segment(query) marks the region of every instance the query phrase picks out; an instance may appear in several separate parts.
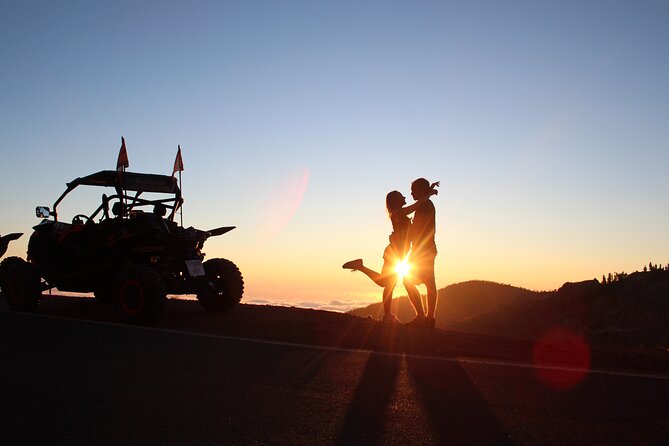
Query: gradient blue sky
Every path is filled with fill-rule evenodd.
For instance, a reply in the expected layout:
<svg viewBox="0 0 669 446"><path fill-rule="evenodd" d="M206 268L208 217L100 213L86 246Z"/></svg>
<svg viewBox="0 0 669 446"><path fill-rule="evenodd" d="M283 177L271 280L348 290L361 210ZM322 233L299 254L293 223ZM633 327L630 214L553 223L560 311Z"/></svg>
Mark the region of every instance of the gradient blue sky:
<svg viewBox="0 0 669 446"><path fill-rule="evenodd" d="M384 209L384 194L396 188L408 195L410 180L420 176L443 182L435 201L438 214L438 286L473 279L487 279L535 289L554 289L566 281L599 277L606 272L638 269L650 261L668 263L669 67L669 3L665 1L620 2L274 1L149 2L109 1L3 1L0 5L0 137L2 152L0 233L31 230L36 204L51 205L69 179L104 169L114 169L121 136L126 136L131 170L170 173L178 143L184 151L185 224L205 228L234 224L239 229L207 243L209 257L224 256L238 263L247 280L247 298L327 301L377 299L380 292L365 277L341 271L342 262L359 256L378 268L390 228ZM9 255L25 254L26 236L11 248ZM93 209L82 197L77 210Z"/></svg>

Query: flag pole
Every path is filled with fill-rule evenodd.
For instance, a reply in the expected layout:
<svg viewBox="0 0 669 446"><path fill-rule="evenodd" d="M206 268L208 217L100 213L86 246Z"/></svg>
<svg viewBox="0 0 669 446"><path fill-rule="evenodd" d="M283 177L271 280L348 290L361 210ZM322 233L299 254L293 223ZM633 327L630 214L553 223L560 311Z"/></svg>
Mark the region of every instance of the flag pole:
<svg viewBox="0 0 669 446"><path fill-rule="evenodd" d="M179 179L178 179L180 191L180 198L181 200L179 214L180 212L180 219L181 227L183 227L183 200L182 177L182 173L181 173L184 169L180 145L178 145L178 149L173 168L172 176L174 179L174 174L178 171L179 175ZM176 212L176 206L175 209Z"/></svg>
<svg viewBox="0 0 669 446"><path fill-rule="evenodd" d="M181 169L179 172L179 183L181 191L181 197L183 197L183 191L182 182L182 178ZM183 227L183 198L182 199L182 200L180 212L180 219L181 227Z"/></svg>
<svg viewBox="0 0 669 446"><path fill-rule="evenodd" d="M123 204L120 215L119 217L122 218L126 208L127 208L127 198L125 188L124 186L122 190L123 192L123 199L122 204ZM121 179L123 186L125 185L124 176L125 171L125 167L123 165L121 168Z"/></svg>
<svg viewBox="0 0 669 446"><path fill-rule="evenodd" d="M117 162L117 169L121 174L119 180L123 182L125 187L124 174L127 166L129 168L129 162L127 154L126 146L124 137L122 135L122 141ZM121 201L123 208L120 217L123 218L127 207L127 194L124 186L122 190L123 196Z"/></svg>
<svg viewBox="0 0 669 446"><path fill-rule="evenodd" d="M123 218L127 208L127 194L125 188L125 179L124 175L126 167L122 166L121 170L122 174L123 192L123 206L121 210L120 217L121 218Z"/></svg>

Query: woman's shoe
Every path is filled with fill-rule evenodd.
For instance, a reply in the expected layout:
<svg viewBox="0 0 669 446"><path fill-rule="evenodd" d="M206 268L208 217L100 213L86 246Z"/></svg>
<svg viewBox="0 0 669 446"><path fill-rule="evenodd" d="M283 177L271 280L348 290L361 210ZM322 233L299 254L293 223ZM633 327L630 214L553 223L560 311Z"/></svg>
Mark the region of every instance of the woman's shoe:
<svg viewBox="0 0 669 446"><path fill-rule="evenodd" d="M344 269L349 269L354 270L352 271L358 270L363 267L363 260L361 259L357 259L350 261L343 264L342 267Z"/></svg>

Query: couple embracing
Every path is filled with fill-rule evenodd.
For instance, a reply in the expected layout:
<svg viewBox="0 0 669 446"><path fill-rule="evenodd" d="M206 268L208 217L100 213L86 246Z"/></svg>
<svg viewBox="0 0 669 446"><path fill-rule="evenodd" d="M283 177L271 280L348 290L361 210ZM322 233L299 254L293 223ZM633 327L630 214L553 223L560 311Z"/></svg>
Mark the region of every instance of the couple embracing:
<svg viewBox="0 0 669 446"><path fill-rule="evenodd" d="M435 312L437 300L437 293L434 270L434 263L437 252L435 240L435 208L429 197L438 193L439 182L430 184L424 177L411 182L411 194L415 202L407 206L405 197L397 190L389 192L386 197L386 208L394 230L389 238L390 244L385 248L383 256L384 262L380 273L365 267L361 258L344 263L343 268L362 272L377 284L383 288L383 305L384 311L383 322L399 322L391 310L393 291L401 274L401 276L410 301L416 312L416 318L405 325L412 327L435 327ZM427 287L427 313L425 313L417 286L422 283ZM413 213L413 221L408 217Z"/></svg>

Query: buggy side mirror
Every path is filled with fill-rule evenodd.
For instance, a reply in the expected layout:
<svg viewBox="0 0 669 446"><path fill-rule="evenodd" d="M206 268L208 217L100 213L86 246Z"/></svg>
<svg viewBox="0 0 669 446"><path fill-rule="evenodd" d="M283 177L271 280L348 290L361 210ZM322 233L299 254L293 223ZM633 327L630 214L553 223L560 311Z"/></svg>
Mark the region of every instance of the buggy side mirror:
<svg viewBox="0 0 669 446"><path fill-rule="evenodd" d="M44 206L37 206L36 209L36 216L39 218L47 218L51 215L50 212L49 208Z"/></svg>

